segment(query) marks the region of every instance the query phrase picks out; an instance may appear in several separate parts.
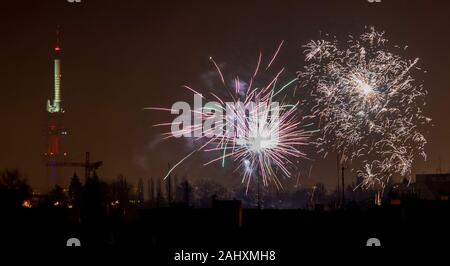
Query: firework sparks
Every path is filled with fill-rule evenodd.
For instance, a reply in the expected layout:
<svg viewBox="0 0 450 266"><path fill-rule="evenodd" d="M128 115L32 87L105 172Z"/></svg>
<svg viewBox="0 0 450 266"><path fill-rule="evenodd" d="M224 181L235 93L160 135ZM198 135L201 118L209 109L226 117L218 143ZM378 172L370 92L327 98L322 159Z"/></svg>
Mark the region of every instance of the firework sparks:
<svg viewBox="0 0 450 266"><path fill-rule="evenodd" d="M298 73L299 79L303 80L301 84L307 89L312 100L303 102L304 106L309 106L312 111L311 117L317 118L321 134L315 143L325 157L330 149L343 154L351 163L359 162L363 167L356 167L358 175L363 176L362 188L379 186L382 190L393 174L410 178L412 164L417 154L426 158L424 150L426 140L418 127L431 121L423 113L422 109L425 104L424 97L426 93L422 85L415 81L411 72L418 70L417 65L419 59L407 60L389 51L388 41L384 36L384 32L378 32L372 27L357 38L350 36L346 44L341 47L336 39L312 41L304 46L306 66Z"/></svg>
<svg viewBox="0 0 450 266"><path fill-rule="evenodd" d="M260 178L265 186L272 182L279 188L283 186L277 176L281 173L285 177L291 177L291 168L295 166L294 159L306 157L305 153L301 151L300 147L306 145L308 137L312 132L304 130L298 117L298 103L281 103L275 100L277 96L284 95L288 88L293 87L297 78L292 79L278 86L282 80L283 68L275 74L268 84L261 83L258 76L267 76L282 46L282 41L261 74L262 54L260 53L254 70L246 83L237 76L233 79L234 88L228 87L224 74L219 66L211 56L210 59L220 78L222 90L218 91L212 90L202 93L188 86L184 87L202 100L207 100L207 94L213 101L189 111L184 115L190 118L194 115L194 121L200 122L193 125L186 125L179 121L175 121L171 123L162 123L154 126L172 126L172 131L163 133L164 138L170 138L182 136L193 136L198 146L171 168L166 177L179 165L197 152L203 151L214 154L212 159L203 164L207 165L220 162L223 166L227 160L233 162L243 173L242 183L248 188L253 178ZM145 108L162 111L168 111L174 114L178 114L178 108ZM177 129L173 130L175 124Z"/></svg>

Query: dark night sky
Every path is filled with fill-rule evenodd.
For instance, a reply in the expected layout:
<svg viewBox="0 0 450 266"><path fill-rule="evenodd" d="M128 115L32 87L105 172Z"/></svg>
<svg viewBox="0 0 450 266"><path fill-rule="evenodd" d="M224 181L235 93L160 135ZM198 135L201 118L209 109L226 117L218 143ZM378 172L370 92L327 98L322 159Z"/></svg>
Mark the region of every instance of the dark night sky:
<svg viewBox="0 0 450 266"><path fill-rule="evenodd" d="M159 129L151 128L152 124L169 120L171 116L142 109L149 106L170 106L177 100L192 100L192 96L181 89L181 85L188 84L198 88L205 84L201 76L213 69L208 59L211 55L220 63L227 63L224 71L233 74L233 69L252 71L260 49L269 57L281 40L286 40L277 63L286 65L288 74L292 75L304 65L300 46L309 40L319 38L320 31L342 36L361 33L368 24L385 31L392 44L409 45L406 55L420 58L420 66L429 72L421 77L429 91L427 112L433 119L434 125L426 135L429 141L427 146L428 162L416 162L415 171L436 169L441 156L443 170L449 168L450 130L448 119L450 112L450 51L450 1L435 1L387 0L371 4L364 0L342 1L292 0L254 1L152 1L142 0L102 1L82 0L81 4L69 3L64 0L16 1L3 2L0 11L0 124L0 168L19 168L35 187L42 188L46 185L46 171L42 154L45 150L46 99L52 97L53 80L52 47L55 42L55 27L61 24L63 53L63 104L67 112L65 125L70 133L67 147L72 161L83 161L84 151L91 151L93 160L104 160L104 165L99 171L99 176L110 179L121 173L133 181L141 177L163 177L168 162L174 163L190 150L184 142L157 142ZM202 167L203 158L194 158L178 170L178 175L199 176L211 176L230 183L232 167L223 169L216 166ZM325 182L329 188L335 185L335 159L331 155L327 160L316 162L310 182Z"/></svg>

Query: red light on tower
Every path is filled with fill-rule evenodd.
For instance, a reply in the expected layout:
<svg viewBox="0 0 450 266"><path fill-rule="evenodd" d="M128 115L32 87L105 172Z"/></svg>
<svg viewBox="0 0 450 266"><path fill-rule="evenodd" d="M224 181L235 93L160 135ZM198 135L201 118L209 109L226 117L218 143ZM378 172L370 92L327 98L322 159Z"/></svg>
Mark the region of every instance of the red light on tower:
<svg viewBox="0 0 450 266"><path fill-rule="evenodd" d="M62 135L66 135L64 129L62 122L63 122L63 113L61 95L61 56L62 50L59 38L59 25L56 32L56 42L53 46L54 75L54 96L53 100L48 100L47 103L48 123L47 141L47 150L46 154L48 163L56 163L61 162L62 158L69 156L62 148L64 148ZM61 177L61 174L55 165L50 165L50 171L49 175L52 185L58 184Z"/></svg>

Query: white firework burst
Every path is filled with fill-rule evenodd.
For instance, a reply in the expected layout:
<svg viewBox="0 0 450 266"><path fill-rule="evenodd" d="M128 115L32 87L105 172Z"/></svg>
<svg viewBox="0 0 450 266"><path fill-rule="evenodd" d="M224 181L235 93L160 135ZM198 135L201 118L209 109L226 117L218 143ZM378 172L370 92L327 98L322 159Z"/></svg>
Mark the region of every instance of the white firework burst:
<svg viewBox="0 0 450 266"><path fill-rule="evenodd" d="M422 109L425 104L426 89L413 77L413 71L420 70L417 65L419 59L408 60L397 54L391 52L383 32L379 32L371 27L357 38L350 36L348 41L341 46L335 39L312 41L304 45L306 65L303 70L298 72L299 78L304 81L300 84L309 91L309 97L303 104L310 107L313 117L317 118L321 134L315 143L324 156L331 150L345 155L349 162L358 163L362 166L355 166L357 173L364 178L360 186L383 188L393 175L410 177L412 164L417 154L426 158L424 149L426 140L419 127L431 121L424 114Z"/></svg>

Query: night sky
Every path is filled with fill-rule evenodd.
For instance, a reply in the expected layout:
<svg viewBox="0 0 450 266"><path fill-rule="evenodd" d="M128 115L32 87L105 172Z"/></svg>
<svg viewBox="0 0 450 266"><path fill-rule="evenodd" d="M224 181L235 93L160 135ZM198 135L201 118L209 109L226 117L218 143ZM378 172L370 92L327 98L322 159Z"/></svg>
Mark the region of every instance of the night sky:
<svg viewBox="0 0 450 266"><path fill-rule="evenodd" d="M151 106L169 107L177 100L193 101L192 95L181 88L185 83L197 88L205 87L205 77L214 69L208 59L211 55L231 77L238 71L253 71L260 50L267 56L272 55L280 41L285 41L275 66L280 68L286 66L287 74L293 77L303 66L302 44L328 33L344 38L349 34L359 35L367 24L384 31L392 44L408 45L405 55L411 58L420 57L419 65L428 73L417 76L428 90L426 113L433 119L433 125L425 134L429 142L427 146L428 162L415 162L414 171L435 171L440 161L444 171L449 170L450 130L449 116L450 82L450 1L382 0L382 3L369 3L364 0L345 1L289 0L257 1L154 1L142 0L102 1L82 0L80 4L59 0L22 1L16 0L3 2L0 11L0 168L18 168L36 189L44 189L47 184L46 169L43 155L46 145L46 100L53 97L53 71L52 48L55 44L55 28L60 24L63 55L62 68L62 97L65 110L65 126L69 132L66 149L69 153L68 161L83 161L85 151L91 151L92 160L103 160L104 166L97 172L102 178L111 179L121 173L134 183L139 178L164 177L169 161L173 164L190 151L190 144L187 140L161 142L158 134L164 131L160 128L151 128L152 124L171 121L171 115L142 109ZM239 181L239 175L233 174L234 166L223 168L217 165L202 167L204 159L197 156L179 168L175 173L190 178L211 177L227 184ZM315 162L311 177L303 183L323 182L331 189L335 184L335 156L330 156L325 160ZM75 170L82 176L83 169L66 169L67 180Z"/></svg>

